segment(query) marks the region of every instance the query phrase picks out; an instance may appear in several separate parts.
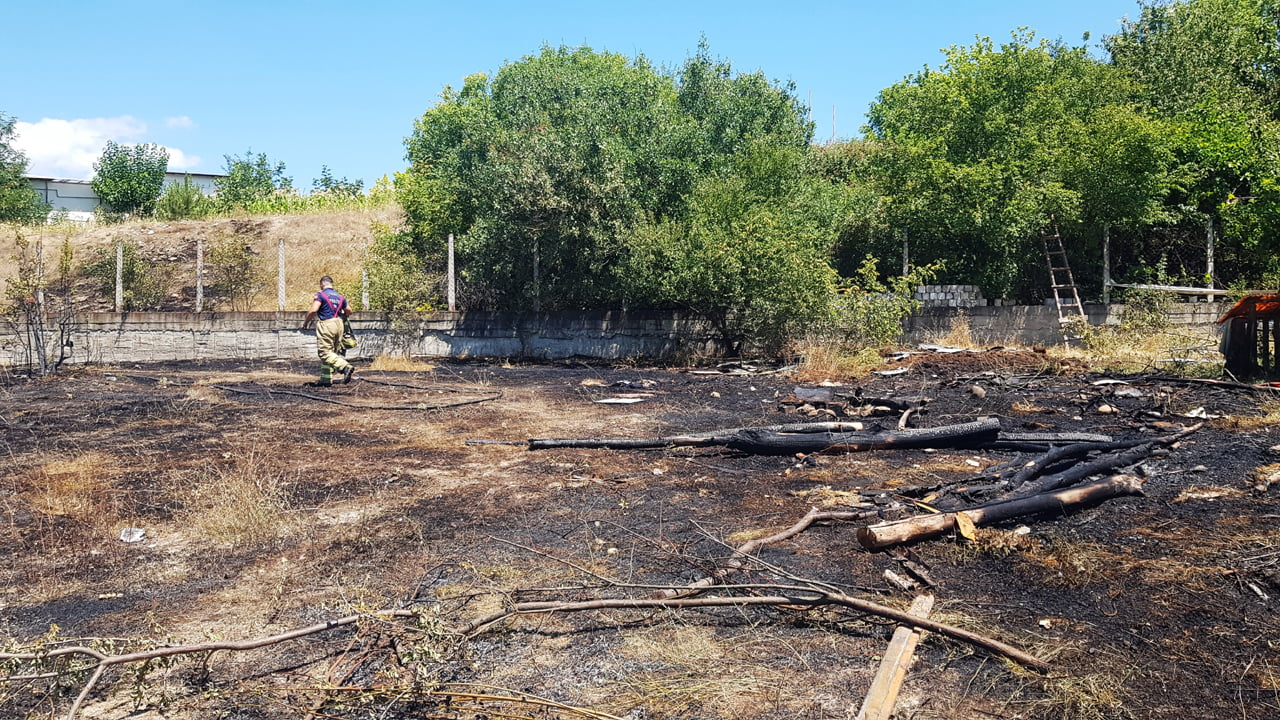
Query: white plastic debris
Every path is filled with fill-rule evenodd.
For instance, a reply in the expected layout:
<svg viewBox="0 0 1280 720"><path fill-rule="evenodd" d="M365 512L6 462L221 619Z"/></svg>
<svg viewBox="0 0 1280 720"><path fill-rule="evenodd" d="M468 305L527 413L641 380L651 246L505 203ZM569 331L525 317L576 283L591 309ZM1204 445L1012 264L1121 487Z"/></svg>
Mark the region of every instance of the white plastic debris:
<svg viewBox="0 0 1280 720"><path fill-rule="evenodd" d="M121 530L119 538L122 542L131 543L136 543L141 541L146 537L146 532L144 529L136 528L125 528Z"/></svg>

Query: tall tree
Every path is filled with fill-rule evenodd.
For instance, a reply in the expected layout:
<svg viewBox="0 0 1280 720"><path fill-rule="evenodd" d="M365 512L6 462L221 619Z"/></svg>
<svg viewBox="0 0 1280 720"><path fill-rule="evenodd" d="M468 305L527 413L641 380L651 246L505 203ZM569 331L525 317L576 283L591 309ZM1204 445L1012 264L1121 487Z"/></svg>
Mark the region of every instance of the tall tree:
<svg viewBox="0 0 1280 720"><path fill-rule="evenodd" d="M646 60L580 48L550 48L503 67L491 81L485 76L469 76L460 92L447 88L438 104L425 113L406 142L410 169L397 177L397 189L424 254L438 258L445 233L458 233L465 278L488 293L483 302L494 308L579 308L620 304L625 294L615 275L628 250L621 238L640 223L679 216L687 211L687 199L700 178L729 165L735 152L755 142L804 148L811 131L789 89L768 83L760 74L734 76L727 64L712 61L703 48L678 77L657 71Z"/></svg>
<svg viewBox="0 0 1280 720"><path fill-rule="evenodd" d="M168 162L168 152L164 147L154 144L129 145L108 141L101 156L94 164L95 176L91 185L102 204L112 213L128 213L147 217L154 213L156 202L162 193Z"/></svg>
<svg viewBox="0 0 1280 720"><path fill-rule="evenodd" d="M255 156L250 149L243 157L228 155L224 156L226 176L214 179L217 203L226 209L246 205L254 201L269 197L278 190L292 190L292 180L284 174L286 165L282 162L273 162L263 153L259 153Z"/></svg>
<svg viewBox="0 0 1280 720"><path fill-rule="evenodd" d="M25 176L27 165L26 157L11 144L15 134L16 119L0 113L0 222L11 222L28 223L43 222L49 211L49 207L32 187Z"/></svg>
<svg viewBox="0 0 1280 720"><path fill-rule="evenodd" d="M1086 49L1037 39L1032 31L1020 30L1000 47L982 37L973 46L951 46L941 68L928 68L883 91L870 109L867 134L877 145L870 176L880 185L887 225L909 230L913 252L925 260L944 260L951 279L979 282L988 293L1000 296L1033 294L1043 283L1043 268L1024 259L1037 256L1036 234L1053 225L1142 222L1157 212L1168 185L1168 132L1147 120L1134 104L1129 84L1111 68L1089 56Z"/></svg>
<svg viewBox="0 0 1280 720"><path fill-rule="evenodd" d="M1120 32L1105 39L1114 65L1139 81L1143 99L1159 118L1175 127L1178 138L1179 186L1169 197L1169 205L1178 211L1184 222L1201 228L1206 220L1222 223L1224 240L1219 252L1228 276L1256 278L1268 270L1280 275L1280 148L1280 4L1273 0L1181 0L1165 3L1143 2L1139 18L1125 22Z"/></svg>

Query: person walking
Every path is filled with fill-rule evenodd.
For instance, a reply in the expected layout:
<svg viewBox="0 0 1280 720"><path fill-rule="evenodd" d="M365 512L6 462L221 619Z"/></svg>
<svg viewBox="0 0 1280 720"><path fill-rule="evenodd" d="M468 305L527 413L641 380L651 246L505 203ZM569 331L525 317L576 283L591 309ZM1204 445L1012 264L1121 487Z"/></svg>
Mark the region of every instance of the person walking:
<svg viewBox="0 0 1280 720"><path fill-rule="evenodd" d="M311 309L304 320L303 328L308 329L314 321L316 329L317 352L321 363L321 375L319 385L324 386L332 385L332 374L335 369L342 374L344 384L351 381L354 368L344 357L345 348L343 344L344 320L350 315L350 308L346 298L333 288L333 279L326 274L320 280L320 291L314 297Z"/></svg>

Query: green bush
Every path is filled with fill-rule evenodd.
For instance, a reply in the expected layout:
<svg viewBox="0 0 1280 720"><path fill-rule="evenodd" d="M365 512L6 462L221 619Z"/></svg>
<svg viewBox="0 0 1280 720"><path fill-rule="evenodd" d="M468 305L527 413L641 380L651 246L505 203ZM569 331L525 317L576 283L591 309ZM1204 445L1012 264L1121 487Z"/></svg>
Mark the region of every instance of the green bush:
<svg viewBox="0 0 1280 720"><path fill-rule="evenodd" d="M941 268L939 264L916 268L905 276L896 276L882 282L879 278L876 259L868 255L852 280L841 287L833 301L833 325L825 329L828 337L851 351L878 348L893 344L903 332L903 321L910 315L919 310L922 304L913 295L918 286L931 282Z"/></svg>
<svg viewBox="0 0 1280 720"><path fill-rule="evenodd" d="M122 248L122 281L123 311L142 311L159 309L168 294L174 272L174 267L153 262L146 258L135 241L124 241ZM82 269L83 276L98 279L102 296L114 299L116 275L116 249L114 245L96 250L91 259Z"/></svg>
<svg viewBox="0 0 1280 720"><path fill-rule="evenodd" d="M109 214L129 214L148 216L154 212L157 199L161 195L168 162L168 151L161 146L153 144L126 145L109 140L100 158L94 165L96 173L91 186Z"/></svg>
<svg viewBox="0 0 1280 720"><path fill-rule="evenodd" d="M212 295L227 303L232 311L244 311L251 308L255 299L265 287L267 274L261 256L240 236L227 236L213 241L205 255L205 267L211 279L209 285Z"/></svg>
<svg viewBox="0 0 1280 720"><path fill-rule="evenodd" d="M164 220L199 219L209 216L214 210L214 200L205 195L200 186L192 181L190 176L185 176L181 182L175 182L168 184L156 205L156 215Z"/></svg>
<svg viewBox="0 0 1280 720"><path fill-rule="evenodd" d="M364 261L364 269L368 278L371 309L392 315L430 311L438 308L440 304L436 290L438 278L427 273L422 266L422 262L413 252L407 237L394 233L385 224L375 223L373 227L374 241L367 251Z"/></svg>

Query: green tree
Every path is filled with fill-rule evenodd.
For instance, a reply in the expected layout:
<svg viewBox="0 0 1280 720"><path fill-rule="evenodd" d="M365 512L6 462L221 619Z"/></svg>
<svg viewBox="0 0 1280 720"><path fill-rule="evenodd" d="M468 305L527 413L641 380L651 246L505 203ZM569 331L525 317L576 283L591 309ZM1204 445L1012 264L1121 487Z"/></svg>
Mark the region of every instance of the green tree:
<svg viewBox="0 0 1280 720"><path fill-rule="evenodd" d="M728 64L711 60L703 47L678 75L660 72L643 59L579 48L543 48L541 53L504 66L492 80L482 75L468 77L459 92L446 87L440 101L419 120L406 144L410 170L397 176L396 186L420 250L439 268L445 234L456 233L464 288L483 289L470 295L492 308L579 308L641 303L616 277L630 250L623 240L636 227L678 218L688 212L688 196L703 178L732 170L737 152L757 144L786 146L802 152L812 132L789 88L768 83L760 73L734 76Z"/></svg>
<svg viewBox="0 0 1280 720"><path fill-rule="evenodd" d="M48 204L44 202L25 177L27 162L25 156L11 145L15 132L14 127L17 120L0 112L0 222L36 223L44 221L50 209Z"/></svg>
<svg viewBox="0 0 1280 720"><path fill-rule="evenodd" d="M1139 17L1125 22L1120 32L1104 41L1115 66L1138 80L1142 100L1160 120L1174 127L1177 137L1178 184L1168 196L1168 206L1191 232L1200 235L1207 219L1220 224L1224 233L1218 256L1219 270L1242 279L1280 269L1280 158L1275 149L1280 146L1280 4L1273 0L1181 0L1165 3L1144 2Z"/></svg>
<svg viewBox="0 0 1280 720"><path fill-rule="evenodd" d="M284 175L286 165L282 162L272 162L263 152L256 155L248 150L243 157L228 155L224 156L225 165L224 169L225 177L215 178L216 198L219 206L225 209L243 207L256 200L262 200L269 197L278 191L292 191L292 179Z"/></svg>
<svg viewBox="0 0 1280 720"><path fill-rule="evenodd" d="M148 216L154 213L156 200L160 197L164 183L168 160L168 152L164 147L154 144L129 145L108 141L101 156L94 164L95 174L91 186L105 208L112 213Z"/></svg>
<svg viewBox="0 0 1280 720"><path fill-rule="evenodd" d="M1086 49L1037 39L1032 31L1020 30L999 48L984 37L969 47L951 46L941 67L922 71L883 91L870 109L867 131L876 146L869 179L880 188L885 225L908 231L913 255L927 261L945 260L947 278L979 282L990 296L1032 295L1045 284L1043 266L1024 260L1038 255L1037 234L1055 224L1075 233L1077 255L1094 256L1101 225L1149 222L1158 214L1170 183L1171 131L1145 116L1134 102L1132 84L1113 68L1089 56Z"/></svg>
<svg viewBox="0 0 1280 720"><path fill-rule="evenodd" d="M322 165L322 172L320 177L313 180L313 192L351 198L359 198L363 192L363 179L349 180L345 177L340 179L334 178L327 165Z"/></svg>

